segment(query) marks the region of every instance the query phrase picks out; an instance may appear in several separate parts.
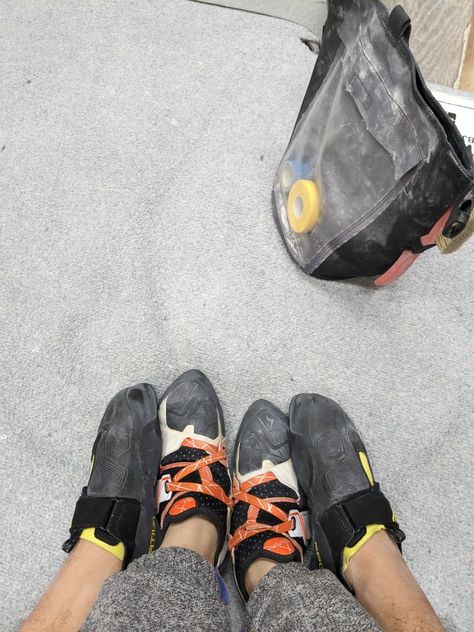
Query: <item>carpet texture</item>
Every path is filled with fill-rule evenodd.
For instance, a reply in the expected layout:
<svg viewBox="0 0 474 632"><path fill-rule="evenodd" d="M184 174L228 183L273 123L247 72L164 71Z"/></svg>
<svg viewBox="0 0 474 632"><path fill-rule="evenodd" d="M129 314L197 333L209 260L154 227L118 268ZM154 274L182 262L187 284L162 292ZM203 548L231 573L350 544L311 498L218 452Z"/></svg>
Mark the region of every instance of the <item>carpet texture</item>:
<svg viewBox="0 0 474 632"><path fill-rule="evenodd" d="M231 447L245 409L258 397L268 398L286 410L294 393L316 390L341 402L356 421L370 451L376 472L408 535L405 551L407 560L450 631L467 632L473 628L473 410L474 304L472 288L474 242L447 258L431 251L397 284L380 291L358 285L327 283L306 277L290 261L272 219L270 193L275 170L285 148L314 63L314 55L299 40L306 32L295 24L180 0L123 2L103 0L69 3L4 0L1 5L0 200L1 453L0 630L11 630L21 622L64 558L59 546L65 539L77 496L87 476L90 451L100 417L111 395L128 384L148 379L161 391L184 370L197 366L211 378L222 401ZM241 608L234 598L234 620L237 627Z"/></svg>

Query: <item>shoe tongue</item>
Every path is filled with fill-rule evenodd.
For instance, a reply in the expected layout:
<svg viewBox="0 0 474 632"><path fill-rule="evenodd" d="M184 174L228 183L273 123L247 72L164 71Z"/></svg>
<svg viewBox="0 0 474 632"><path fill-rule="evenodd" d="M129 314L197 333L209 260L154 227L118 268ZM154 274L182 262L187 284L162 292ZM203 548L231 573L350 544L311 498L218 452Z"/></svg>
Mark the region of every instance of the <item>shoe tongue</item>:
<svg viewBox="0 0 474 632"><path fill-rule="evenodd" d="M174 463L189 462L189 463L197 461L209 455L203 450L197 448L186 446L180 446L176 451L168 455L161 460L161 465L170 465Z"/></svg>
<svg viewBox="0 0 474 632"><path fill-rule="evenodd" d="M161 464L163 466L170 466L162 474L169 474L172 478L187 465L195 462L207 456L207 453L203 450L198 449L185 446L181 446L179 449L162 459ZM189 482L198 483L202 481L198 470L189 474L182 479L183 482ZM175 468L172 467L174 463L179 464L185 463L186 465L180 465Z"/></svg>
<svg viewBox="0 0 474 632"><path fill-rule="evenodd" d="M258 485L249 490L249 494L262 499L266 500L280 509L286 514L297 508L298 499L296 493L291 489L277 480L274 480L269 482ZM257 521L262 522L266 524L273 525L280 523L281 519L261 509L258 514ZM271 498L290 498L295 500L287 502L273 502Z"/></svg>

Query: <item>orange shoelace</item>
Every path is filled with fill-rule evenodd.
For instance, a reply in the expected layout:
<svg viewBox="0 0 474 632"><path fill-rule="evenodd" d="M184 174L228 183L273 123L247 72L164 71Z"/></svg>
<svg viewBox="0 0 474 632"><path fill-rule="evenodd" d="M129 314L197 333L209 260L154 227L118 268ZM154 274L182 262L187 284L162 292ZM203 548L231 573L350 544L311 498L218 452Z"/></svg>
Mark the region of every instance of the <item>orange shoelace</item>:
<svg viewBox="0 0 474 632"><path fill-rule="evenodd" d="M234 535L229 538L228 546L231 551L244 541L260 532L271 531L284 537L288 538L299 551L302 556L303 554L302 547L289 534L295 527L295 516L286 513L280 508L273 503L290 503L297 504L296 499L291 497L274 497L265 499L259 498L248 492L253 488L258 485L272 481L277 480L275 475L271 472L267 472L246 481L241 486L234 478L234 486L233 493L234 505L239 502L243 502L249 505L247 516L247 521L235 531ZM257 522L260 509L281 520L281 522L275 525L271 525Z"/></svg>
<svg viewBox="0 0 474 632"><path fill-rule="evenodd" d="M157 503L165 492L165 500L170 499L161 515L161 524L163 525L164 519L174 503L185 494L191 492L204 494L219 500L229 507L233 505L232 498L227 495L221 486L214 481L210 465L220 462L227 468L227 461L225 445L224 441L218 446L190 437L182 442L181 447L195 448L206 452L207 456L193 462L175 462L162 466L160 470L161 478L157 493ZM199 472L201 482L197 483L182 481L192 472ZM181 468L173 477L163 474L166 470Z"/></svg>

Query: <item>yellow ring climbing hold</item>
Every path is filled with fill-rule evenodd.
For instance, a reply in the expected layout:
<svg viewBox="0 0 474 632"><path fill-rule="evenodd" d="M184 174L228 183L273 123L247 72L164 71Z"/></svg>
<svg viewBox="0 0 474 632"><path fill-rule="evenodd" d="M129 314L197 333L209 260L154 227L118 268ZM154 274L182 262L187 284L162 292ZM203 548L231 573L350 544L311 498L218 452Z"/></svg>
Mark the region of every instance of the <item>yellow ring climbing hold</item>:
<svg viewBox="0 0 474 632"><path fill-rule="evenodd" d="M316 184L310 180L298 180L292 185L289 195L287 209L288 220L291 228L295 233L307 233L312 231L318 220L320 212L320 200L318 190Z"/></svg>

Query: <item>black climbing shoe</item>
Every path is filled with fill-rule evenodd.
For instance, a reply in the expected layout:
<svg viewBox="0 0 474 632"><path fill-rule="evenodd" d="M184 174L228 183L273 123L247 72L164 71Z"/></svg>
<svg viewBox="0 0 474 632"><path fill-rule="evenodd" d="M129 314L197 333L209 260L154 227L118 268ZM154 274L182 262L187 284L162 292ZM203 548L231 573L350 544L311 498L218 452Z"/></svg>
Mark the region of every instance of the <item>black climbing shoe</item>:
<svg viewBox="0 0 474 632"><path fill-rule="evenodd" d="M290 410L290 437L291 453L298 481L308 499L317 565L331 570L341 578L347 557L359 547L373 532L385 528L399 547L406 536L399 528L389 503L374 480L366 449L352 421L337 403L321 395L301 394L292 399Z"/></svg>
<svg viewBox="0 0 474 632"><path fill-rule="evenodd" d="M123 568L132 560L155 549L156 529L156 512L155 493L161 455L161 441L157 415L157 402L154 388L148 384L139 384L121 391L110 401L100 424L97 437L93 446L90 478L77 503L70 530L70 538L63 544L63 550L70 552L80 537L113 547L123 544Z"/></svg>
<svg viewBox="0 0 474 632"><path fill-rule="evenodd" d="M259 400L252 405L245 414L237 436L234 461L234 508L232 516L229 545L232 555L236 582L243 599L248 599L245 583L245 574L251 563L260 558L267 558L279 562L302 561L306 545L306 514L301 511L299 488L289 450L289 425L287 417L270 402Z"/></svg>

